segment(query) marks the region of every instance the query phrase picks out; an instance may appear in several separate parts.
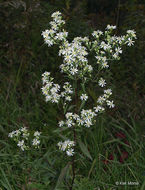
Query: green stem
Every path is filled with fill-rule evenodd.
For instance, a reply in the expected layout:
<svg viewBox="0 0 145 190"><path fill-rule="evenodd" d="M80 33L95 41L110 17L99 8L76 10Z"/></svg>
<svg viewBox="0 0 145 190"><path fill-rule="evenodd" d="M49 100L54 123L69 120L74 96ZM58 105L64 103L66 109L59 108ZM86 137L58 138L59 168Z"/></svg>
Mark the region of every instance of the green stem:
<svg viewBox="0 0 145 190"><path fill-rule="evenodd" d="M76 174L75 169L75 153L72 158L72 173L73 171L72 177L72 181L70 189L71 190L73 189L73 186ZM76 106L75 111L77 114L78 110L77 103L78 99L77 92L77 78L75 81L75 104ZM75 125L73 128L73 136L75 144L76 146L77 140L77 136L75 128ZM74 153L75 151L75 146L74 148Z"/></svg>

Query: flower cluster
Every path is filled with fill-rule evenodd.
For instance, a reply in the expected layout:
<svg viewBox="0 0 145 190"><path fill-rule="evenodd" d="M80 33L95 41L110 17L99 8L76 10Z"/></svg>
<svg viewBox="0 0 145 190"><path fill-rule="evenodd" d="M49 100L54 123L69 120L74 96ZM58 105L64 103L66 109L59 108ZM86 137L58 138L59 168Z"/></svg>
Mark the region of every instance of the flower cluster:
<svg viewBox="0 0 145 190"><path fill-rule="evenodd" d="M69 102L73 99L71 97L73 93L73 90L71 84L69 82L65 82L63 86L63 90L64 89L59 95L60 87L60 85L56 84L54 84L53 79L54 78L50 77L50 72L46 72L44 73L43 73L42 77L43 87L41 88L42 90L43 95L45 95L46 102L50 101L50 102L54 103L58 103L60 99L60 98L64 98L64 100Z"/></svg>
<svg viewBox="0 0 145 190"><path fill-rule="evenodd" d="M68 35L68 32L64 31L66 30L61 30L62 27L65 23L64 19L63 21L62 18L61 14L58 10L57 12L53 13L51 17L53 18L53 21L50 22L51 27L50 30L46 30L42 32L42 35L46 44L50 47L51 46L54 44L58 43L57 42L65 40Z"/></svg>
<svg viewBox="0 0 145 190"><path fill-rule="evenodd" d="M32 140L32 144L35 148L39 148L40 140L40 136L41 132L36 131L35 133L34 131L34 137L36 137Z"/></svg>
<svg viewBox="0 0 145 190"><path fill-rule="evenodd" d="M95 123L93 123L94 119L95 115L96 117L96 113L90 109L88 110L84 110L84 108L81 112L81 121L82 121L81 125L85 125L84 126L89 128L91 126Z"/></svg>
<svg viewBox="0 0 145 190"><path fill-rule="evenodd" d="M61 93L61 98L62 96L65 100L66 101L71 101L72 100L71 95L73 94L73 90L71 84L69 82L65 82L63 87L64 91L62 92Z"/></svg>
<svg viewBox="0 0 145 190"><path fill-rule="evenodd" d="M96 38L96 39L100 37L102 34L103 36L103 32L99 30L95 31L92 33L92 36Z"/></svg>
<svg viewBox="0 0 145 190"><path fill-rule="evenodd" d="M63 57L63 64L60 65L61 72L67 73L68 75L73 76L77 75L77 76L81 78L87 73L91 73L93 69L91 65L88 64L87 54L88 56L87 48L84 46L83 46L81 41L73 40L70 44L67 40L61 47L60 45L59 55L62 55Z"/></svg>
<svg viewBox="0 0 145 190"><path fill-rule="evenodd" d="M30 148L29 145L30 133L29 133L27 128L25 127L23 127L19 129L11 132L9 133L8 137L12 138L17 144L18 148L19 146L22 151L27 150ZM34 133L34 135L35 139L33 139L32 144L32 146L35 146L37 148L40 143L40 142L39 138L40 134L38 131ZM37 138L37 142L36 144L36 140Z"/></svg>
<svg viewBox="0 0 145 190"><path fill-rule="evenodd" d="M93 110L89 109L90 110L83 110L85 109L81 110L80 115L80 117L78 114L74 113L74 114L71 112L67 112L65 116L66 117L66 121L59 121L59 127L63 127L65 126L69 128L75 126L84 126L89 128L92 124L93 125L94 118L96 115L96 114Z"/></svg>
<svg viewBox="0 0 145 190"><path fill-rule="evenodd" d="M73 156L74 152L74 148L73 147L75 146L75 142L73 141L67 140L63 142L59 142L58 145L60 150L65 151L68 156Z"/></svg>
<svg viewBox="0 0 145 190"><path fill-rule="evenodd" d="M99 105L100 106L101 106L105 103L108 104L106 105L110 107L108 108L114 108L115 105L114 105L113 101L108 100L112 94L112 90L110 89L106 89L108 90L104 90L104 94L98 97L97 102Z"/></svg>
<svg viewBox="0 0 145 190"><path fill-rule="evenodd" d="M112 30L116 29L116 26L111 25L107 25L106 29L108 30Z"/></svg>
<svg viewBox="0 0 145 190"><path fill-rule="evenodd" d="M127 44L129 46L133 45L134 43L133 39L136 39L136 35L134 30L128 30L126 35L122 36L114 36L116 35L111 36L113 30L116 29L116 26L113 26L107 25L105 33L103 35L103 32L99 31L94 31L92 34L95 39L92 43L93 44L92 46L96 54L95 58L97 59L97 64L99 64L100 65L102 69L106 68L110 67L109 66L108 62L111 60L119 60L120 58L120 54L122 54L122 50L121 48L122 46ZM104 41L102 38L100 41L99 37L101 36L104 37Z"/></svg>
<svg viewBox="0 0 145 190"><path fill-rule="evenodd" d="M30 134L27 129L26 127L23 127L18 130L13 131L10 133L9 133L8 137L12 138L17 144L18 148L19 146L22 151L29 149L27 148L29 147L25 144L28 144L26 143L28 140L28 138Z"/></svg>
<svg viewBox="0 0 145 190"><path fill-rule="evenodd" d="M46 100L46 102L51 101L53 103L58 103L60 98L60 95L57 93L60 91L60 87L58 84L54 84L53 82L53 78L51 76L50 78L50 74L49 72L45 72L42 76L43 85L44 85L42 88L42 92L45 96Z"/></svg>
<svg viewBox="0 0 145 190"><path fill-rule="evenodd" d="M105 56L95 56L95 57L97 60L97 65L98 63L101 67L101 69L108 68L109 66L107 61L107 57ZM102 52L101 52L102 54L104 53Z"/></svg>

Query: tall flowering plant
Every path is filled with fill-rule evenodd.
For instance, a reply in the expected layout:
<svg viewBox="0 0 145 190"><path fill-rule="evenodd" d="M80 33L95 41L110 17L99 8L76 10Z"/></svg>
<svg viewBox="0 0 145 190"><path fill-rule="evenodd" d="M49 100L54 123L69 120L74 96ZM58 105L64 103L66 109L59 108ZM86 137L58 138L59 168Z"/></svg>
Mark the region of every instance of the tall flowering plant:
<svg viewBox="0 0 145 190"><path fill-rule="evenodd" d="M64 117L58 122L58 126L61 132L67 134L65 141L61 141L57 143L58 148L63 152L69 157L72 157L72 172L73 170L72 183L70 189L72 189L75 177L75 155L77 154L77 150L78 138L77 139L78 132L84 128L88 128L92 127L95 123L97 116L103 112L108 108L114 108L114 103L111 97L112 91L107 85L105 77L105 70L109 69L109 64L114 60L119 60L122 53L122 46L132 46L136 37L135 30L128 30L125 35L121 36L117 36L113 34L116 26L107 25L105 32L98 30L93 32L90 37L76 37L71 41L68 40L68 32L64 28L65 22L62 17L61 13L58 11L51 14L52 20L50 23L50 29L42 32L42 35L46 44L50 47L56 44L59 48L58 55L62 57L63 61L59 67L60 71L64 77L63 78L64 84L57 84L54 78L52 77L50 72L43 73L42 78L43 85L42 88L42 93L44 94L46 102L50 102L56 104L62 108ZM90 104L90 98L86 88L91 82L100 89L101 93L96 95L95 102ZM21 141L17 138L15 131L11 133L10 132L9 137L13 138L19 144L17 144L22 150L26 149L23 138ZM35 138L32 143L33 145L37 146L40 144L39 137L39 131L36 137L34 133Z"/></svg>
<svg viewBox="0 0 145 190"><path fill-rule="evenodd" d="M72 41L68 41L68 32L64 28L65 23L60 12L54 12L51 17L52 17L52 21L50 23L50 29L42 32L43 37L45 42L49 47L54 45L54 44L58 45L59 49L58 55L63 58L63 63L59 67L60 71L68 80L62 85L55 83L54 78L52 78L50 72L46 72L42 75L42 79L43 83L42 91L45 97L46 102L50 102L55 103L61 105L64 111L64 119L58 122L58 126L62 129L67 129L68 131L72 131L72 133L68 133L68 137L65 141L61 141L57 144L60 150L66 153L66 155L73 158L72 164L73 168L73 174L72 185L75 177L74 164L74 159L75 154L77 154L76 150L77 142L77 128L89 128L93 126L95 122L96 117L100 114L105 111L106 108L114 108L114 103L112 99L111 100L112 91L107 85L106 81L104 77L104 70L108 69L111 61L115 60L119 60L122 53L122 46L132 46L134 43L134 39L136 39L136 35L134 30L128 30L126 34L122 36L113 35L113 32L116 28L116 26L107 25L105 32L100 31L98 30L93 32L91 37L75 37ZM89 101L89 96L86 91L86 87L90 82L95 84L95 86L98 85L102 91L101 95L96 96L96 102L91 107L87 105L87 101ZM91 62L90 55L93 55L95 61Z"/></svg>
<svg viewBox="0 0 145 190"><path fill-rule="evenodd" d="M128 30L126 34L122 36L113 35L113 32L116 28L116 26L107 25L105 32L97 30L92 33L91 37L76 37L70 42L68 39L68 32L64 28L65 23L60 12L54 12L51 17L52 17L52 21L50 23L50 29L42 32L43 37L45 42L49 47L57 44L59 48L58 55L62 57L63 63L59 67L60 71L68 80L65 81L63 85L56 84L54 78L52 77L50 72L46 72L42 75L42 79L43 83L42 91L45 97L46 102L50 102L55 103L61 105L64 111L64 119L59 121L57 126L63 129L62 132L67 130L69 131L68 136L66 140L58 142L58 148L62 151L68 156L73 158L72 164L73 168L73 174L72 185L75 177L74 164L75 154L77 154L76 150L77 142L77 129L87 127L85 128L89 128L93 126L98 115L105 111L106 108L114 108L114 103L112 99L111 100L112 90L107 87L107 83L104 77L104 71L109 68L109 64L114 60L119 60L122 53L122 46L132 46L134 43L134 39L136 39L136 35L134 30ZM94 83L95 86L98 85L102 91L101 95L96 96L96 101L93 106L87 105L87 101L89 101L89 95L86 90L86 86L90 83ZM90 59L90 55L93 55L94 62Z"/></svg>

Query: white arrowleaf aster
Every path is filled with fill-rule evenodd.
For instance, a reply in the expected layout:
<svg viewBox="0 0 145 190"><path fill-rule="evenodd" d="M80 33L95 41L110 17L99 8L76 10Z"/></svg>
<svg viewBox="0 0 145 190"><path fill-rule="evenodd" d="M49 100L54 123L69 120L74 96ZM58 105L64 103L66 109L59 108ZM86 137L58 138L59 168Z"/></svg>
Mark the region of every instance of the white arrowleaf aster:
<svg viewBox="0 0 145 190"><path fill-rule="evenodd" d="M96 114L93 110L89 109L90 110L84 110L84 108L81 112L81 120L83 121L83 125L89 128L91 126L95 123L93 122L96 115Z"/></svg>
<svg viewBox="0 0 145 190"><path fill-rule="evenodd" d="M42 92L44 96L45 94L45 98L46 102L51 101L53 103L58 103L60 99L61 95L59 94L60 88L61 87L57 84L53 83L53 79L54 78L50 77L50 73L49 72L45 72L42 76L42 81L44 85L41 89L42 89Z"/></svg>
<svg viewBox="0 0 145 190"><path fill-rule="evenodd" d="M116 29L116 26L112 25L107 25L106 29L108 30L112 30Z"/></svg>
<svg viewBox="0 0 145 190"><path fill-rule="evenodd" d="M57 144L60 150L65 151L68 156L73 156L74 152L74 148L73 147L75 146L75 142L73 141L67 140L63 142L60 142Z"/></svg>
<svg viewBox="0 0 145 190"><path fill-rule="evenodd" d="M71 96L67 96L66 95L65 100L70 102L71 100L72 102Z"/></svg>
<svg viewBox="0 0 145 190"><path fill-rule="evenodd" d="M100 85L98 86L104 87L106 85L106 81L101 77L99 80L98 84Z"/></svg>
<svg viewBox="0 0 145 190"><path fill-rule="evenodd" d="M107 100L112 94L112 90L110 89L106 89L108 90L104 90L104 95L103 95Z"/></svg>
<svg viewBox="0 0 145 190"><path fill-rule="evenodd" d="M15 135L15 131L13 131L9 133L8 136L8 137L13 138Z"/></svg>
<svg viewBox="0 0 145 190"><path fill-rule="evenodd" d="M136 41L134 41L130 38L129 37L127 42L126 42L128 46L130 46L134 45L134 42Z"/></svg>
<svg viewBox="0 0 145 190"><path fill-rule="evenodd" d="M82 94L80 97L81 100L83 101L87 101L88 97L86 94Z"/></svg>
<svg viewBox="0 0 145 190"><path fill-rule="evenodd" d="M19 146L22 151L30 149L29 144L30 137L30 133L29 133L27 128L25 127L23 127L15 131L13 131L10 133L9 133L8 137L12 138L17 144L18 148ZM41 132L35 131L37 132L34 132L33 136L35 137L32 141L32 145L36 147L34 148L36 148L40 147L38 146L40 143L40 139L39 139Z"/></svg>
<svg viewBox="0 0 145 190"><path fill-rule="evenodd" d="M63 121L59 121L58 126L59 124L59 128L60 127L64 126L65 122Z"/></svg>
<svg viewBox="0 0 145 190"><path fill-rule="evenodd" d="M61 12L58 11L54 12L51 16L52 18L56 18L61 15Z"/></svg>
<svg viewBox="0 0 145 190"><path fill-rule="evenodd" d="M64 30L63 26L65 23L60 12L58 11L52 14L52 20L50 23L50 28L42 32L42 34L45 43L49 46L56 44L58 44L59 50L58 55L62 57L63 61L59 68L60 68L60 72L65 74L65 76L69 78L71 82L78 81L81 83L91 81L92 73L98 69L100 73L104 69L109 69L109 65L112 60L119 60L122 53L123 47L124 45L128 46L132 46L134 43L134 39L136 39L136 35L134 30L128 30L126 34L122 36L117 36L112 34L114 29L117 27L112 25L107 25L105 32L97 30L92 33L93 39L86 37L76 37L71 41L68 40L68 32ZM90 127L94 125L96 116L101 113L105 110L106 104L109 108L113 108L115 106L112 100L108 100L112 94L111 89L103 90L104 94L97 96L96 105L93 109L83 109L76 113L68 112L68 110L75 110L76 105L69 105L71 101L74 102L76 89L80 89L75 87L75 83L73 83L73 88L69 82L65 82L62 87L58 84L54 84L54 79L51 77L49 72L45 72L42 76L43 85L42 89L42 93L44 94L46 102L49 101L53 103L62 103L65 115L65 121L61 121L58 123L59 127L65 127L70 129L74 129L76 127ZM65 152L68 156L73 156L74 152L74 142L66 139L66 141L58 143L59 149ZM91 64L90 58L89 54L90 52L95 55L97 65ZM102 78L100 78L97 84L101 87L106 87L106 81ZM9 134L9 137L14 138L20 137L19 131L17 132L13 132ZM86 94L82 94L79 98L83 101L87 101L88 97ZM36 137L38 138L34 140L34 144L38 145L37 144L39 136ZM77 91L78 95L80 93Z"/></svg>
<svg viewBox="0 0 145 190"><path fill-rule="evenodd" d="M105 108L101 106L96 106L98 107L94 107L94 109L96 113L102 112L106 109Z"/></svg>
<svg viewBox="0 0 145 190"><path fill-rule="evenodd" d="M42 132L37 131L35 133L34 131L34 136L37 137L39 137L41 133Z"/></svg>
<svg viewBox="0 0 145 190"><path fill-rule="evenodd" d="M108 108L114 108L115 106L113 102L114 101L110 101L108 100L106 101L108 106L110 107Z"/></svg>
<svg viewBox="0 0 145 190"><path fill-rule="evenodd" d="M93 37L98 38L102 35L103 35L103 32L99 30L95 31L92 33L92 35Z"/></svg>
<svg viewBox="0 0 145 190"><path fill-rule="evenodd" d="M26 147L24 143L24 140L21 140L20 142L19 140L17 146L20 147L23 152L26 148Z"/></svg>
<svg viewBox="0 0 145 190"><path fill-rule="evenodd" d="M38 146L40 144L40 140L39 140L36 138L34 138L32 142L33 147L34 146Z"/></svg>
<svg viewBox="0 0 145 190"><path fill-rule="evenodd" d="M127 34L136 39L136 32L133 30L127 30Z"/></svg>
<svg viewBox="0 0 145 190"><path fill-rule="evenodd" d="M70 150L69 148L66 152L67 155L69 156L73 156L74 154L74 149L72 147Z"/></svg>
<svg viewBox="0 0 145 190"><path fill-rule="evenodd" d="M101 105L105 103L106 99L107 98L103 96L105 95L102 95L98 97L97 102Z"/></svg>

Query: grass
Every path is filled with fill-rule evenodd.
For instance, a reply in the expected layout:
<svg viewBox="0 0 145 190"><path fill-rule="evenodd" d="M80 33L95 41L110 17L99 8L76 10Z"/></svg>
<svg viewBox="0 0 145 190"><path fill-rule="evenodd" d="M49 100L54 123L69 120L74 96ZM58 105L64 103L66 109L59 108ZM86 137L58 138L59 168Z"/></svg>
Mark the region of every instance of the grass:
<svg viewBox="0 0 145 190"><path fill-rule="evenodd" d="M33 100L29 89L27 96L21 97L21 105L17 97L16 92L11 91L6 101L6 94L2 93L0 99L0 110L1 118L0 129L1 133L0 148L0 188L3 190L29 190L33 189L43 190L47 189L54 190L69 190L72 175L71 160L66 158L63 153L59 152L56 146L60 135L57 131L56 110L52 105L46 105L41 94L37 94ZM144 141L144 137L142 131L143 124L130 118L126 119L121 118L115 119L110 116L104 115L99 117L95 126L91 129L84 129L80 134L78 152L76 156L76 177L74 185L74 190L100 190L114 190L128 190L133 189L140 190L144 190L145 186L145 164ZM42 142L40 150L33 150L22 153L17 147L8 137L9 132L22 126L26 126L31 130L38 130L42 131ZM138 182L140 185L116 185L116 182ZM120 161L121 156L124 156L123 161ZM111 154L114 158L109 158Z"/></svg>

